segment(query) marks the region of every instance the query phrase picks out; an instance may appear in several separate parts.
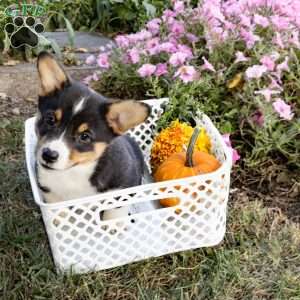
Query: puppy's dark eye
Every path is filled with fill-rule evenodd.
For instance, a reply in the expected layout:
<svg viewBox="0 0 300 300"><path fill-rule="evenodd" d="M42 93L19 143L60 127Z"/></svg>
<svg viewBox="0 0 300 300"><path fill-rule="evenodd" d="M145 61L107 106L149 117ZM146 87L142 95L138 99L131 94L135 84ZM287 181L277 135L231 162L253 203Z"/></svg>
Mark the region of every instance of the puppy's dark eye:
<svg viewBox="0 0 300 300"><path fill-rule="evenodd" d="M80 134L78 138L79 140L79 142L86 144L90 143L92 140L91 134L88 132L84 132Z"/></svg>
<svg viewBox="0 0 300 300"><path fill-rule="evenodd" d="M44 118L46 123L48 124L46 125L53 126L54 126L56 122L56 118L54 113L52 112L50 112L46 114L45 118Z"/></svg>

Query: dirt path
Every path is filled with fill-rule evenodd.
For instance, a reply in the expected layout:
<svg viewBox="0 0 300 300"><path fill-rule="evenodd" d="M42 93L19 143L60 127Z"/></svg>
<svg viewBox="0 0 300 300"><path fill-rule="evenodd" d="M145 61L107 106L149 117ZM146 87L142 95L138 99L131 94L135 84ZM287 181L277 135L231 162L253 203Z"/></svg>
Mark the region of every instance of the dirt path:
<svg viewBox="0 0 300 300"><path fill-rule="evenodd" d="M37 102L37 98L12 98L3 93L0 93L0 119L10 119L13 117L19 117L25 120L27 118L34 115L36 108Z"/></svg>

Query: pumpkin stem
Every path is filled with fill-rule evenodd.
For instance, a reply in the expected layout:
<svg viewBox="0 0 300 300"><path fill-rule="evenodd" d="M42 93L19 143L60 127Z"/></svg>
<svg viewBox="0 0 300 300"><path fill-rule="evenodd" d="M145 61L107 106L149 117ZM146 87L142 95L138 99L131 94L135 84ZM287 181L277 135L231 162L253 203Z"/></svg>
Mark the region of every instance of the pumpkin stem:
<svg viewBox="0 0 300 300"><path fill-rule="evenodd" d="M187 151L186 158L185 166L188 167L192 168L193 166L193 154L195 145L200 132L200 128L198 127L197 126L194 130L189 142Z"/></svg>

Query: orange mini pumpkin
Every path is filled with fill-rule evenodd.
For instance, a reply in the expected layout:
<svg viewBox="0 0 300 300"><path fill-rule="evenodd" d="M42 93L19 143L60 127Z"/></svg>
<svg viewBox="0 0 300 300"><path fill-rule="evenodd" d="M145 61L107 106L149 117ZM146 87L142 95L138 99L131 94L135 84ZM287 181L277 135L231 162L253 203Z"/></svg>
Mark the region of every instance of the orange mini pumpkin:
<svg viewBox="0 0 300 300"><path fill-rule="evenodd" d="M194 146L200 132L200 128L196 128L194 131L189 143L188 148L186 152L177 153L172 155L161 164L158 168L154 175L154 178L157 182L175 179L184 178L201 174L212 172L219 168L220 164L218 160L212 155L205 152L199 151L194 151ZM160 200L161 205L169 207L170 206L176 206L179 202L179 198L168 198Z"/></svg>

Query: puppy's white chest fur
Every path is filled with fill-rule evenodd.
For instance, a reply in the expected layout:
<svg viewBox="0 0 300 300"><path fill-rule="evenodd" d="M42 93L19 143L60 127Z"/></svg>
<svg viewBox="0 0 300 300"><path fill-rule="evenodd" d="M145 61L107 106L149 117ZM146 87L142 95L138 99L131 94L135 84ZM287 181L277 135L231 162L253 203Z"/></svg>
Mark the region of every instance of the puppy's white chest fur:
<svg viewBox="0 0 300 300"><path fill-rule="evenodd" d="M97 161L91 162L85 164L81 164L65 170L49 170L42 167L43 166L38 165L38 176L39 182L41 186L50 190L50 191L44 194L45 201L48 203L52 203L57 202L79 198L96 194L97 192L96 188L92 186L89 180L95 169Z"/></svg>

